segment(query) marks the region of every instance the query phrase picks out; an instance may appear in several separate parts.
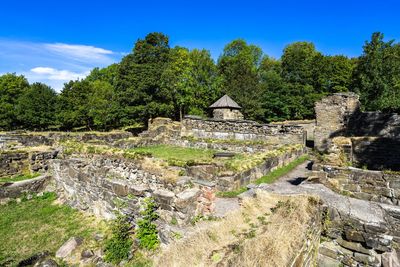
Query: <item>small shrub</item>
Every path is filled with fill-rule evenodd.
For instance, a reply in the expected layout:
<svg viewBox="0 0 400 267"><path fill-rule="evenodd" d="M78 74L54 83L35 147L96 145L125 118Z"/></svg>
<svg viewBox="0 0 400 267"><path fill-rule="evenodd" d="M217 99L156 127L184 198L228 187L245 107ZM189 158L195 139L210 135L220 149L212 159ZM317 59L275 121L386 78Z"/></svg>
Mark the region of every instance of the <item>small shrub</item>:
<svg viewBox="0 0 400 267"><path fill-rule="evenodd" d="M122 215L118 215L117 219L113 222L111 226L112 232L112 237L106 241L105 246L105 261L112 263L117 264L123 260L127 260L130 254L133 242L130 236L131 226L126 217Z"/></svg>
<svg viewBox="0 0 400 267"><path fill-rule="evenodd" d="M153 222L158 218L158 214L156 213L157 205L155 201L151 198L146 198L144 201L144 205L143 210L141 213L142 219L138 220L138 227L136 235L139 241L139 247L150 250L153 250L157 248L159 244L158 234L157 227Z"/></svg>

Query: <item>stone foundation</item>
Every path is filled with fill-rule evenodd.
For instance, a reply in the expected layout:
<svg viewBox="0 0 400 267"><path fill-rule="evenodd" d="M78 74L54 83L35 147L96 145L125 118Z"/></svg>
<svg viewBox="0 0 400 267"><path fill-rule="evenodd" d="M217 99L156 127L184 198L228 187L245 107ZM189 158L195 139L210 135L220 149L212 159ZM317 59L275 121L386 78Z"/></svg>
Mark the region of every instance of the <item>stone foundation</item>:
<svg viewBox="0 0 400 267"><path fill-rule="evenodd" d="M400 205L400 174L396 172L389 172L365 170L349 167L319 166L317 165L312 168L314 169L313 176L318 178L318 181L335 191L355 198L372 201L395 205Z"/></svg>

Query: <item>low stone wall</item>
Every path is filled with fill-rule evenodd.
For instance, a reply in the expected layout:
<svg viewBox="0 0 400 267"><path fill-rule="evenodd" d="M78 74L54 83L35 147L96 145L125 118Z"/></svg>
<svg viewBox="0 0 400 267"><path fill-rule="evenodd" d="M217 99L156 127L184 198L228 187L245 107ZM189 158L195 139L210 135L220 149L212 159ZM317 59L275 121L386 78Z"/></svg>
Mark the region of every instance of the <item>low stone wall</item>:
<svg viewBox="0 0 400 267"><path fill-rule="evenodd" d="M0 153L0 177L8 177L13 176L20 175L32 172L39 172L43 173L48 170L49 164L49 160L53 159L57 157L58 152L57 150L49 151L31 151L27 152L23 151L14 151L4 151Z"/></svg>
<svg viewBox="0 0 400 267"><path fill-rule="evenodd" d="M232 176L226 176L218 177L216 182L217 184L217 189L222 191L226 191L238 189L251 183L263 176L278 168L282 167L288 164L298 158L304 154L304 148L299 149L291 151L283 154L266 159L263 163L249 170L239 173L235 174Z"/></svg>
<svg viewBox="0 0 400 267"><path fill-rule="evenodd" d="M313 167L314 171L313 176L318 177L320 182L335 191L355 198L372 201L396 205L400 205L400 173L364 170L350 167L317 166L319 165Z"/></svg>
<svg viewBox="0 0 400 267"><path fill-rule="evenodd" d="M270 124L277 125L286 125L291 126L289 125L295 126L299 126L303 128L306 133L306 140L314 141L314 133L316 125L316 120L292 120L290 121L277 122L273 122Z"/></svg>
<svg viewBox="0 0 400 267"><path fill-rule="evenodd" d="M306 234L306 238L303 243L302 247L299 249L297 254L293 257L292 262L288 267L312 267L317 266L318 257L318 253L320 241L321 233L321 212L316 212L311 221Z"/></svg>
<svg viewBox="0 0 400 267"><path fill-rule="evenodd" d="M128 215L135 219L140 217L140 209L144 198L153 197L160 206L159 214L167 225L174 218L179 225L188 223L193 216L207 212L210 207L214 193L209 191L207 187L195 187L187 180L183 179L174 183L169 183L157 176L143 170L138 162L120 158L106 158L99 155L87 158L63 159L53 160L53 172L56 185L65 202L76 208L87 211L103 218L110 219L115 217L115 212L118 211ZM165 225L159 228L162 234Z"/></svg>
<svg viewBox="0 0 400 267"><path fill-rule="evenodd" d="M95 142L101 142L109 144L122 139L128 138L132 136L132 134L128 132L112 132L98 133L84 132L80 133L60 132L29 132L23 133L11 132L0 134L0 148L5 149L15 146L21 147L48 146L53 146L57 142L68 140L73 140L79 142L86 142L90 141Z"/></svg>
<svg viewBox="0 0 400 267"><path fill-rule="evenodd" d="M0 186L0 199L7 198L16 198L21 196L22 194L27 193L38 193L42 191L50 180L52 178L51 177L47 175L43 175L36 178L31 179L12 183L8 183L1 185Z"/></svg>
<svg viewBox="0 0 400 267"><path fill-rule="evenodd" d="M270 144L305 144L305 133L302 127L294 125L283 125L263 124L259 124L253 121L230 121L210 119L205 119L185 118L182 122L182 136L191 136L197 138L222 139L245 140L259 140L268 142Z"/></svg>
<svg viewBox="0 0 400 267"><path fill-rule="evenodd" d="M325 214L323 222L323 234L325 241L320 245L319 252L319 262L320 266L340 266L340 264L347 266L398 266L396 265L389 265L389 261L396 259L400 251L396 252L398 250L400 242L400 209L390 205L380 204L381 210L376 212L381 212L386 221L362 221L356 218L357 214L339 212L337 209L330 207L325 207Z"/></svg>

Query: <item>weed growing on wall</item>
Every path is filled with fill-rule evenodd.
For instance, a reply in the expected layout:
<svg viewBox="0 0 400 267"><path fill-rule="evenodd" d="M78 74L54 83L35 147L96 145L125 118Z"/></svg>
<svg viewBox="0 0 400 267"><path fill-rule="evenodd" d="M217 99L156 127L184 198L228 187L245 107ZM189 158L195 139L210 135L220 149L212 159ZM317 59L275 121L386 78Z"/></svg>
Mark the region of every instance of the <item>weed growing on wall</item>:
<svg viewBox="0 0 400 267"><path fill-rule="evenodd" d="M132 228L126 216L119 215L111 225L112 233L112 237L106 241L105 246L105 260L112 263L117 264L123 260L128 259L132 248L133 241L130 235L131 228Z"/></svg>
<svg viewBox="0 0 400 267"><path fill-rule="evenodd" d="M157 227L153 222L158 219L158 214L156 213L157 205L153 198L145 198L144 201L143 209L141 213L142 219L138 220L138 228L136 234L137 239L138 237L139 243L139 247L144 249L153 250L157 248L159 244L158 234Z"/></svg>

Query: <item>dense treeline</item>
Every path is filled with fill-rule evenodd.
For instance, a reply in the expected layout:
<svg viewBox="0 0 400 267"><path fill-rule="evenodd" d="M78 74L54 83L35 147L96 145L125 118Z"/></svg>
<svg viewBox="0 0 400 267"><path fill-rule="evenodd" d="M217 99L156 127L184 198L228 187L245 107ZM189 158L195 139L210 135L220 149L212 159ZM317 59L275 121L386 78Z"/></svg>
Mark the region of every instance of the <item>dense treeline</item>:
<svg viewBox="0 0 400 267"><path fill-rule="evenodd" d="M209 111L207 107L225 93L229 95L241 105L246 118L263 122L292 119L308 119L314 116L314 102L327 94L350 91L360 94L362 103L366 109L393 112L400 112L400 44L391 41L385 42L381 33L374 33L370 41L365 42L361 57L351 59L341 55L329 56L318 52L313 44L308 42L298 42L288 45L284 50L281 59L277 60L265 55L260 47L247 43L242 39L235 40L226 45L216 64L207 50L189 50L183 47L170 47L168 37L161 33L150 33L144 38L137 41L132 52L124 57L118 64L114 64L102 69L96 68L85 79L67 82L59 94L45 84L39 83L29 84L25 77L14 74L6 74L0 77L0 129L29 129L34 130L57 129L65 130L80 129L106 130L144 123L151 117L162 116L180 120L186 114L206 116Z"/></svg>

